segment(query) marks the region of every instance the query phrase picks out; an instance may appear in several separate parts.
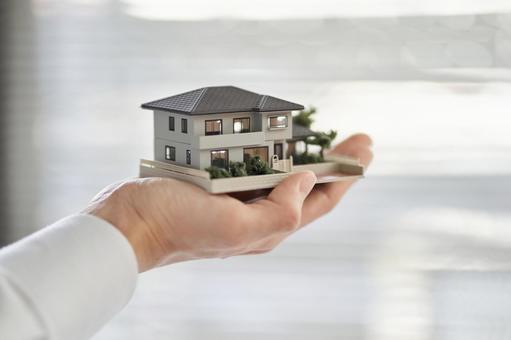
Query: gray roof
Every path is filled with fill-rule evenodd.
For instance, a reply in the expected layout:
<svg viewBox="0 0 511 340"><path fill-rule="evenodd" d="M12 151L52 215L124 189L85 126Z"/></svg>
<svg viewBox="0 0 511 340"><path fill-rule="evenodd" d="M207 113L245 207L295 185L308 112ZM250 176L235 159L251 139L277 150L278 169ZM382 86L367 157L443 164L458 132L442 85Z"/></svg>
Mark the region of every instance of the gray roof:
<svg viewBox="0 0 511 340"><path fill-rule="evenodd" d="M159 110L192 115L201 115L213 113L243 112L252 111L258 112L304 110L302 105L283 100L275 97L255 93L233 86L216 86L214 87L206 87L142 104L142 108L146 109Z"/></svg>
<svg viewBox="0 0 511 340"><path fill-rule="evenodd" d="M313 131L306 127L293 123L293 127L292 134L294 140L302 140L315 134Z"/></svg>

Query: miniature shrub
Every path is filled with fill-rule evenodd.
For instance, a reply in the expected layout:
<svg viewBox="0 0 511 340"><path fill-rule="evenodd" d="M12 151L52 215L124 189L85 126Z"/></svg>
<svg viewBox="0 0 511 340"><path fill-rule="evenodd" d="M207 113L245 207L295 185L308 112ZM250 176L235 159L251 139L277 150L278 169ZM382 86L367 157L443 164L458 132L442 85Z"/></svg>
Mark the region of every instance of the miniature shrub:
<svg viewBox="0 0 511 340"><path fill-rule="evenodd" d="M293 164L298 165L308 164L315 163L320 163L324 161L324 160L321 156L321 155L314 153L304 153L297 155L293 155Z"/></svg>
<svg viewBox="0 0 511 340"><path fill-rule="evenodd" d="M265 161L258 156L253 156L255 157L250 157L246 162L246 170L248 175L258 175L271 174L275 173L273 171Z"/></svg>
<svg viewBox="0 0 511 340"><path fill-rule="evenodd" d="M210 166L212 167L205 168L205 171L209 172L211 180L212 179L221 178L225 178L232 177L230 173L226 169L217 167L215 166Z"/></svg>
<svg viewBox="0 0 511 340"><path fill-rule="evenodd" d="M248 176L255 175L271 174L274 173L267 163L258 156L248 158L247 162L229 162L229 170L220 167L212 166L205 168L205 171L209 172L211 179Z"/></svg>
<svg viewBox="0 0 511 340"><path fill-rule="evenodd" d="M229 171L231 176L234 177L241 177L246 176L248 175L246 167L246 164L243 162L233 162L231 161L229 165Z"/></svg>

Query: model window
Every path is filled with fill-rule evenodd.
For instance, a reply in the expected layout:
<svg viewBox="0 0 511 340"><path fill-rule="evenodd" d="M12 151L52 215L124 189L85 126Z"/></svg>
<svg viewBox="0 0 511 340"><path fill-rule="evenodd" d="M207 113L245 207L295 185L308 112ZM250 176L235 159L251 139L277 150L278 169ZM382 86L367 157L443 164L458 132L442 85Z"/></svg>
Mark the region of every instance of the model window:
<svg viewBox="0 0 511 340"><path fill-rule="evenodd" d="M248 117L244 118L234 118L233 121L233 132L236 133L243 133L250 132L250 118Z"/></svg>
<svg viewBox="0 0 511 340"><path fill-rule="evenodd" d="M169 129L170 131L174 131L175 129L175 118L173 116L169 116Z"/></svg>
<svg viewBox="0 0 511 340"><path fill-rule="evenodd" d="M190 165L191 163L191 150L186 150L186 164Z"/></svg>
<svg viewBox="0 0 511 340"><path fill-rule="evenodd" d="M175 151L176 151L175 147L166 145L165 148L165 159L168 160L175 161Z"/></svg>
<svg viewBox="0 0 511 340"><path fill-rule="evenodd" d="M206 120L205 123L205 135L218 135L223 133L222 128L222 122L221 118L216 120Z"/></svg>
<svg viewBox="0 0 511 340"><path fill-rule="evenodd" d="M281 115L277 116L272 116L268 117L268 127L271 129L277 129L286 128L288 123L288 120L286 115Z"/></svg>
<svg viewBox="0 0 511 340"><path fill-rule="evenodd" d="M275 143L274 146L274 155L277 155L279 159L283 159L283 144L281 143Z"/></svg>
<svg viewBox="0 0 511 340"><path fill-rule="evenodd" d="M268 162L268 147L266 146L264 147L256 147L244 148L243 151L244 158L244 162L247 162L249 158L256 157L254 156L259 156L260 158L266 162Z"/></svg>
<svg viewBox="0 0 511 340"><path fill-rule="evenodd" d="M214 150L212 151L211 152L211 166L213 166L221 168L228 168L228 150Z"/></svg>
<svg viewBox="0 0 511 340"><path fill-rule="evenodd" d="M181 131L182 133L186 133L188 132L187 123L187 119L183 118L181 120Z"/></svg>

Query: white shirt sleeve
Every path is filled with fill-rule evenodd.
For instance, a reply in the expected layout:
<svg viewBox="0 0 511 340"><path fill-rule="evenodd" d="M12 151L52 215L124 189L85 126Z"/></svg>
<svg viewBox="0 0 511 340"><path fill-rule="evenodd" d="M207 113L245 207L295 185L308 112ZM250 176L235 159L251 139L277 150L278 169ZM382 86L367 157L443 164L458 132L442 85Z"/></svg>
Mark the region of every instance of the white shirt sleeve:
<svg viewBox="0 0 511 340"><path fill-rule="evenodd" d="M82 214L68 217L7 247L0 250L0 339L18 340L35 339L65 340L72 339L88 339L127 304L133 293L138 273L136 257L127 239L115 228L105 221L91 215Z"/></svg>

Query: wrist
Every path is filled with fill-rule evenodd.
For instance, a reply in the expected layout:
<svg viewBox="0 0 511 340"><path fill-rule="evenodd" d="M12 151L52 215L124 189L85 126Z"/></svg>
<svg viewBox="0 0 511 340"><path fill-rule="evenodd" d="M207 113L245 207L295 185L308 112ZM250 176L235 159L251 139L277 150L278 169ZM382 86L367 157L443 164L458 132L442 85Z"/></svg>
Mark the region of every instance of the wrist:
<svg viewBox="0 0 511 340"><path fill-rule="evenodd" d="M147 233L148 228L138 216L127 206L126 201L116 195L109 194L107 198L101 198L86 208L83 212L95 216L104 220L120 231L129 242L136 256L138 265L138 271L141 272L147 271L155 266L157 256L155 247L151 247L151 241Z"/></svg>

